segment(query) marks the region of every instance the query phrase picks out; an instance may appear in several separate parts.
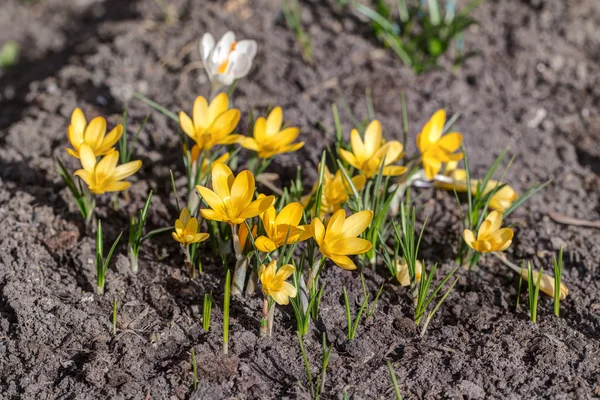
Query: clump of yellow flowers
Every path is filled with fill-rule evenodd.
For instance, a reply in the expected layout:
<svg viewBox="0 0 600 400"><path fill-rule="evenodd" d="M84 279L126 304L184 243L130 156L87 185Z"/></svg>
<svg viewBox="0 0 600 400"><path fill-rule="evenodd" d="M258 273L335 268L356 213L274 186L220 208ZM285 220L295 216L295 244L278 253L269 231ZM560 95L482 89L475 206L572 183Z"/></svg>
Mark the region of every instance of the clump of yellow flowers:
<svg viewBox="0 0 600 400"><path fill-rule="evenodd" d="M201 47L215 96L196 96L189 116L185 112L165 113L180 124L187 181L188 207L182 208L173 226L165 228L181 246L191 277L195 275L195 261L210 244L214 255L219 254L230 278L230 266L235 265L231 284L227 285L225 313L228 321L228 295L252 294L259 287L264 296L260 332L271 335L275 304L282 306L292 303L300 331L306 333L307 322L316 318L324 287L318 282L325 263L334 264L347 271L358 270L361 276L368 265L375 267L383 259L400 285L412 288L419 298L420 316L424 314L431 299L425 301L436 267L427 270L428 263L416 260L421 237L415 238L415 211L409 224L405 211L413 208L409 188L427 186L455 191L468 196L469 206L460 245L471 257L472 267L482 254L505 252L516 234L512 228L503 226L503 220L522 200L512 187L486 174L485 180L471 179L462 134L446 126L446 110L437 110L416 136L417 154L404 155L405 144L390 135L385 139L381 122L373 117L354 127L344 142L342 124L336 123L337 142L324 153L317 171L318 179L306 195L301 174L290 188L279 188L263 174L277 156L297 151L305 145L299 128L285 122L283 107L274 107L267 115L250 122L248 136L238 130L242 112L234 106L228 94L218 92L249 72L256 50L256 42L236 40L229 31L217 45L211 35L204 36ZM97 117L88 122L78 107L72 114L68 132L69 147L66 152L82 165L72 174L86 184L84 193L62 171L61 175L73 193L86 220L95 206L92 195L123 191L131 186L127 179L141 169L142 161L119 162L121 152L114 147L126 133L120 124L108 132L105 118ZM553 296L557 286L547 274L540 278L541 291ZM398 198L405 202L402 215L395 214L389 204ZM561 283L560 298L565 298L569 290ZM224 322L224 342L227 334L228 322ZM473 207L472 195L479 198ZM149 198L143 214L147 216ZM443 286L454 271L441 282ZM458 168L462 159L466 167ZM441 286L434 290L435 297Z"/></svg>

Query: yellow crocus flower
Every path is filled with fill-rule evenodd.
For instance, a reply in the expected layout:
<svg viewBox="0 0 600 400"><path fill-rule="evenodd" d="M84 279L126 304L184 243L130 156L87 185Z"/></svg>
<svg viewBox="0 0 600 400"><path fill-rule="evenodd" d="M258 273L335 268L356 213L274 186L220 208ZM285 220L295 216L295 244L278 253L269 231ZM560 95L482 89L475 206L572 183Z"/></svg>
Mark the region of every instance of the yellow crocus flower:
<svg viewBox="0 0 600 400"><path fill-rule="evenodd" d="M179 112L180 125L183 131L191 138L195 141L199 151L203 151L211 149L214 145L226 145L235 143L242 137L239 135L231 134L236 127L240 119L240 111L237 109L229 109L229 100L226 93L221 93L215 97L209 105L205 97L199 96L194 100L192 119L184 112Z"/></svg>
<svg viewBox="0 0 600 400"><path fill-rule="evenodd" d="M286 237L288 244L306 240L311 237L309 226L299 226L303 213L303 208L301 204L297 202L293 202L285 206L277 215L274 205L269 207L262 216L263 225L266 232L266 236L261 236L256 239L255 244L259 250L266 253L271 252L286 243Z"/></svg>
<svg viewBox="0 0 600 400"><path fill-rule="evenodd" d="M67 147L66 152L71 156L80 159L80 149L83 144L87 144L93 152L95 156L102 156L114 151L114 146L123 134L123 128L121 124L118 125L106 135L107 123L103 117L97 117L91 120L88 126L84 113L80 108L76 108L73 112L71 118L71 123L68 128L68 137L73 149Z"/></svg>
<svg viewBox="0 0 600 400"><path fill-rule="evenodd" d="M322 184L321 209L320 218L328 214L332 214L339 210L343 204L347 202L351 194L351 188L341 170L337 170L334 176L326 166L325 167ZM366 180L365 176L361 175L357 175L351 179L356 189L359 191L364 187ZM308 205L312 196L318 191L318 182L316 182L312 189L311 193L301 199L304 207Z"/></svg>
<svg viewBox="0 0 600 400"><path fill-rule="evenodd" d="M178 219L175 221L175 232L172 232L173 239L185 246L189 245L193 243L198 243L204 241L209 238L209 233L199 233L198 230L199 227L197 218L191 218L190 214L187 208L183 208Z"/></svg>
<svg viewBox="0 0 600 400"><path fill-rule="evenodd" d="M555 293L555 282L554 278L542 273L542 277L540 279L540 290L554 299ZM566 285L561 281L560 290L560 299L562 300L566 298L568 294L568 289ZM525 281L529 281L529 275L527 269L522 268L520 271L520 274ZM536 284L539 275L539 271L532 271L534 285Z"/></svg>
<svg viewBox="0 0 600 400"><path fill-rule="evenodd" d="M478 252L483 253L497 251L504 251L511 245L514 233L511 228L501 228L502 222L502 214L497 211L492 211L482 223L478 231L477 239L473 232L467 229L463 230L463 238L469 247Z"/></svg>
<svg viewBox="0 0 600 400"><path fill-rule="evenodd" d="M225 222L236 225L243 223L246 219L258 216L274 203L274 196L267 196L263 198L252 201L255 189L255 182L254 177L250 171L246 170L241 172L235 177L229 167L222 163L213 164L212 171L212 190L198 184L196 187L201 196L211 209L200 209L201 215L206 219Z"/></svg>
<svg viewBox="0 0 600 400"><path fill-rule="evenodd" d="M348 256L366 253L372 248L372 244L367 240L357 237L371 224L373 217L373 212L370 210L361 211L346 218L346 214L344 209L339 209L330 219L325 227L319 218L315 218L312 222L310 228L313 236L318 245L323 256L330 259L341 268L348 270L353 270L357 268L355 264Z"/></svg>
<svg viewBox="0 0 600 400"><path fill-rule="evenodd" d="M460 148L463 139L462 134L456 132L452 132L442 136L444 126L446 119L446 114L444 110L438 110L425 125L416 138L416 142L421 154L421 158L427 178L431 180L438 174L442 167L442 163L457 161L463 158L463 153L454 153Z"/></svg>
<svg viewBox="0 0 600 400"><path fill-rule="evenodd" d="M79 153L83 169L76 170L74 175L80 177L88 185L91 192L95 194L102 194L106 192L115 192L122 191L130 187L130 183L122 180L132 175L140 169L143 164L140 160L130 162L117 166L119 158L119 152L115 150L107 154L97 163L96 156L90 146L84 143L79 149Z"/></svg>
<svg viewBox="0 0 600 400"><path fill-rule="evenodd" d="M496 211L503 212L511 206L514 201L518 198L518 194L511 186L507 185L501 186L504 184L495 180L489 180L482 193L483 196L492 191L497 187L502 186L490 199L489 208ZM444 174L452 179L452 183L435 181L434 186L446 190L455 190L458 192L467 192L466 175L466 170L456 168L457 162L453 161L447 164ZM478 180L471 179L471 193L475 194L477 190Z"/></svg>
<svg viewBox="0 0 600 400"><path fill-rule="evenodd" d="M297 293L295 286L285 281L294 273L295 268L291 264L284 265L277 269L277 260L272 260L266 268L264 264L258 269L258 276L261 283L263 293L267 296L271 296L275 302L281 305L285 305L289 304L289 298L295 298Z"/></svg>
<svg viewBox="0 0 600 400"><path fill-rule="evenodd" d="M260 117L255 121L254 128L254 138L247 137L240 142L241 146L258 153L258 158L267 159L278 154L292 152L301 148L304 144L304 142L291 143L299 136L299 129L295 127L289 127L282 130L283 118L283 112L281 107L275 107L270 113L267 118Z"/></svg>
<svg viewBox="0 0 600 400"><path fill-rule="evenodd" d="M407 262L403 257L396 263L396 277L401 286L408 286L411 284L410 279L410 275ZM421 262L417 260L415 267L415 281L420 283L422 272L422 266Z"/></svg>
<svg viewBox="0 0 600 400"><path fill-rule="evenodd" d="M403 154L403 144L396 140L385 142L382 138L382 130L381 123L377 120L373 120L366 128L363 142L358 131L353 129L350 136L352 152L340 148L340 155L343 160L361 172L367 179L378 173L382 162L385 156L385 162L382 172L384 176L395 176L400 175L407 171L405 166L395 166L391 165L401 158Z"/></svg>

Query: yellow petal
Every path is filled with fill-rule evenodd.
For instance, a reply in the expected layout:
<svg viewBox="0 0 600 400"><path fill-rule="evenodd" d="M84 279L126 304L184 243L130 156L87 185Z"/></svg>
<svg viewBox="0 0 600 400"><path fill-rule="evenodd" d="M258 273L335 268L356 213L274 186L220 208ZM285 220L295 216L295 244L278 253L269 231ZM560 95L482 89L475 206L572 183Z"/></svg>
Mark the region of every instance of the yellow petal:
<svg viewBox="0 0 600 400"><path fill-rule="evenodd" d="M350 137L351 145L353 153L358 163L362 164L364 161L370 157L370 154L367 155L364 143L363 142L358 131L356 129L352 129Z"/></svg>
<svg viewBox="0 0 600 400"><path fill-rule="evenodd" d="M226 93L221 93L213 99L208 107L208 120L212 122L216 120L218 116L222 114L228 110L229 106L229 101L228 97Z"/></svg>
<svg viewBox="0 0 600 400"><path fill-rule="evenodd" d="M232 186L231 187L231 203L232 207L239 211L240 211L250 204L254 195L255 184L254 177L250 171L246 170L241 172L236 176Z"/></svg>
<svg viewBox="0 0 600 400"><path fill-rule="evenodd" d="M275 292L271 294L271 296L276 303L280 305L285 305L289 304L289 297L282 292Z"/></svg>
<svg viewBox="0 0 600 400"><path fill-rule="evenodd" d="M209 117L208 106L207 100L202 96L197 96L194 102L192 112L194 132L196 132L198 127L202 132L211 124L213 120Z"/></svg>
<svg viewBox="0 0 600 400"><path fill-rule="evenodd" d="M261 214L267 210L273 203L275 199L274 196L268 196L262 199L258 199L252 202L240 213L239 218L243 220L257 216Z"/></svg>
<svg viewBox="0 0 600 400"><path fill-rule="evenodd" d="M403 174L407 171L407 167L403 166L388 166L384 167L383 172L382 171L383 176L398 176Z"/></svg>
<svg viewBox="0 0 600 400"><path fill-rule="evenodd" d="M356 158L354 154L350 152L340 148L339 151L340 156L342 159L353 167L357 169L361 169L362 165L360 164L358 159Z"/></svg>
<svg viewBox="0 0 600 400"><path fill-rule="evenodd" d="M224 112L217 117L212 124L209 129L211 134L215 136L216 140L222 139L228 135L234 130L238 123L241 115L239 110L233 109Z"/></svg>
<svg viewBox="0 0 600 400"><path fill-rule="evenodd" d="M251 150L257 152L259 151L259 147L258 144L254 138L250 138L248 137L243 139L240 143L241 146L249 150Z"/></svg>
<svg viewBox="0 0 600 400"><path fill-rule="evenodd" d="M463 135L457 132L453 132L445 135L439 140L438 145L447 151L451 153L457 151L461 146L463 139Z"/></svg>
<svg viewBox="0 0 600 400"><path fill-rule="evenodd" d="M73 125L68 126L68 138L70 142L74 149L79 149L80 146L83 142L83 134L77 132Z"/></svg>
<svg viewBox="0 0 600 400"><path fill-rule="evenodd" d="M494 232L501 228L502 222L502 214L496 211L492 211L486 218L485 220L490 221L491 225L490 226L490 232Z"/></svg>
<svg viewBox="0 0 600 400"><path fill-rule="evenodd" d="M85 131L84 138L85 143L89 144L91 148L95 151L99 148L102 142L104 136L106 132L106 120L102 117L97 117L91 120L88 126Z"/></svg>
<svg viewBox="0 0 600 400"><path fill-rule="evenodd" d="M211 236L207 233L198 233L196 234L195 234L193 239L193 243L199 243L204 241L208 239Z"/></svg>
<svg viewBox="0 0 600 400"><path fill-rule="evenodd" d="M138 160L136 161L132 161L121 165L115 168L112 176L115 180L119 181L124 179L136 173L140 169L142 165L142 161ZM117 153L118 158L118 151L114 151Z"/></svg>
<svg viewBox="0 0 600 400"><path fill-rule="evenodd" d="M270 239L264 236L260 236L255 240L255 244L256 248L265 253L269 253L277 249L278 246Z"/></svg>
<svg viewBox="0 0 600 400"><path fill-rule="evenodd" d="M74 176L78 176L89 186L91 186L93 182L93 179L91 173L83 169L79 169L74 172Z"/></svg>
<svg viewBox="0 0 600 400"><path fill-rule="evenodd" d="M224 205L222 199L211 190L205 187L197 185L196 188L202 198L207 204L210 207L216 212L221 214L225 214L224 209Z"/></svg>
<svg viewBox="0 0 600 400"><path fill-rule="evenodd" d="M343 233L344 225L346 218L346 214L344 209L340 209L334 213L332 217L329 219L325 236L325 241L328 243L334 240L343 238Z"/></svg>
<svg viewBox="0 0 600 400"><path fill-rule="evenodd" d="M366 253L367 251L371 250L372 246L371 242L367 240L359 238L351 238L347 239L342 239L334 243L330 248L333 253L341 255L353 255Z"/></svg>
<svg viewBox="0 0 600 400"><path fill-rule="evenodd" d="M179 118L181 129L191 138L195 141L197 141L196 132L193 122L187 114L183 112L179 112Z"/></svg>
<svg viewBox="0 0 600 400"><path fill-rule="evenodd" d="M441 169L442 165L441 161L433 157L430 157L427 153L423 155L422 160L426 175L429 180L433 180L435 176Z"/></svg>
<svg viewBox="0 0 600 400"><path fill-rule="evenodd" d="M374 215L373 211L369 210L363 210L348 217L344 222L342 234L342 238L353 238L359 236L371 223Z"/></svg>
<svg viewBox="0 0 600 400"><path fill-rule="evenodd" d="M324 239L325 235L325 228L323 224L319 218L316 218L312 220L310 227L311 232L315 240L320 247Z"/></svg>
<svg viewBox="0 0 600 400"><path fill-rule="evenodd" d="M280 289L279 287L279 292L283 293L285 295L290 298L292 298L296 297L297 293L296 289L291 283L287 282L282 282ZM278 272L285 268L287 266L285 266L281 268Z"/></svg>
<svg viewBox="0 0 600 400"><path fill-rule="evenodd" d="M200 212L203 218L210 220L222 222L228 222L227 220L228 218L226 214L209 209L201 209Z"/></svg>
<svg viewBox="0 0 600 400"><path fill-rule="evenodd" d="M254 138L260 147L265 141L267 136L266 130L267 128L267 123L265 118L264 117L260 117L256 119L254 126Z"/></svg>
<svg viewBox="0 0 600 400"><path fill-rule="evenodd" d="M103 181L113 176L116 171L116 167L118 162L119 156L119 151L113 151L105 156L100 160L96 166L95 173L97 182L95 183L99 184ZM125 164L122 167L130 168L127 164L136 164L135 162ZM140 166L141 166L141 162L138 162Z"/></svg>
<svg viewBox="0 0 600 400"><path fill-rule="evenodd" d="M181 210L180 215L178 220L176 220L176 229L177 227L177 223L178 221L181 225L182 229L187 225L191 218L190 214L187 208L185 207Z"/></svg>
<svg viewBox="0 0 600 400"><path fill-rule="evenodd" d="M87 124L84 114L80 108L76 108L73 112L71 118L71 125L73 126L75 137L79 143L84 142L84 137L83 137Z"/></svg>
<svg viewBox="0 0 600 400"><path fill-rule="evenodd" d="M353 270L357 269L357 267L353 261L348 257L343 255L331 255L330 259L337 265L342 268L346 270Z"/></svg>
<svg viewBox="0 0 600 400"><path fill-rule="evenodd" d="M272 136L276 135L280 131L283 121L283 112L281 107L275 107L270 113L267 118L266 123L266 137Z"/></svg>
<svg viewBox="0 0 600 400"><path fill-rule="evenodd" d="M373 120L367 127L365 131L364 140L364 149L365 157L368 158L372 156L381 146L382 140L382 130L381 123L377 120ZM390 161L390 163L396 161Z"/></svg>
<svg viewBox="0 0 600 400"><path fill-rule="evenodd" d="M130 187L131 184L129 182L119 181L112 181L104 186L103 188L105 192L116 192L123 191Z"/></svg>
<svg viewBox="0 0 600 400"><path fill-rule="evenodd" d="M422 144L425 140L425 149L426 149L439 140L442 134L446 119L446 114L445 110L441 109L434 113L434 114L424 127L421 133L422 136L421 139Z"/></svg>
<svg viewBox="0 0 600 400"><path fill-rule="evenodd" d="M196 234L198 231L198 221L196 218L192 218L188 220L186 226L185 224L185 229L187 232Z"/></svg>
<svg viewBox="0 0 600 400"><path fill-rule="evenodd" d="M283 224L288 225L297 226L300 221L302 217L303 212L303 208L301 204L297 202L292 202L285 206L280 212L277 216L274 221L275 225L281 225Z"/></svg>
<svg viewBox="0 0 600 400"><path fill-rule="evenodd" d="M102 141L101 145L97 151L98 155L102 155L106 154L111 151L113 147L121 137L123 133L123 126L119 124L112 130L106 135Z"/></svg>
<svg viewBox="0 0 600 400"><path fill-rule="evenodd" d="M475 236L473 232L467 229L466 228L463 232L463 238L465 242L469 247L473 248L475 241L476 241Z"/></svg>
<svg viewBox="0 0 600 400"><path fill-rule="evenodd" d="M294 127L290 127L280 131L275 138L279 144L283 146L292 143L298 136L300 132L298 128Z"/></svg>
<svg viewBox="0 0 600 400"><path fill-rule="evenodd" d="M295 270L294 266L290 264L287 264L282 266L277 270L276 277L278 280L283 281L287 280L294 272ZM294 295L295 296L290 296L292 297L296 296Z"/></svg>
<svg viewBox="0 0 600 400"><path fill-rule="evenodd" d="M230 189L233 184L234 180L234 176L230 168L226 164L222 163L215 163L212 167L212 188L215 194L223 200L231 198L231 193Z"/></svg>
<svg viewBox="0 0 600 400"><path fill-rule="evenodd" d="M96 165L96 157L89 145L83 143L79 150L80 159L82 166L87 172L92 173L94 172Z"/></svg>

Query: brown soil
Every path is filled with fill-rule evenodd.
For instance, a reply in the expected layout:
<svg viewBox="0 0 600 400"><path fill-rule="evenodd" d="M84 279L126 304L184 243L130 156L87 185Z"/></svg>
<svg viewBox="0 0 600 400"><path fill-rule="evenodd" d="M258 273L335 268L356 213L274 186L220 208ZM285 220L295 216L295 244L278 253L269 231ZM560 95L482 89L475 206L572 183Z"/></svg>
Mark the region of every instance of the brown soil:
<svg viewBox="0 0 600 400"><path fill-rule="evenodd" d="M517 279L493 258L483 258L469 281L461 269L461 281L421 340L412 320L411 299L382 269L365 275L370 292L386 281L375 315L361 322L356 340L348 343L341 287L347 285L352 299L362 297L359 276L328 265L323 276L327 284L319 321L305 340L315 376L318 372L323 331L333 347L323 398L342 398L344 391L355 398L393 398L393 392L385 361L392 360L405 398L590 398L600 394L600 275L600 233L594 229L556 224L548 211L588 220L600 220L600 35L600 8L595 0L504 0L484 3L473 13L480 23L467 33L465 46L479 53L456 72L441 70L416 77L391 54L381 51L360 19L338 8L333 0L303 2L304 20L314 41L314 65L306 65L275 1L170 1L181 16L179 23L167 25L156 2L149 0L46 0L32 6L16 0L4 0L0 13L0 44L14 38L24 48L20 63L0 74L0 399L175 398L309 398L291 307L277 309L273 339L258 339L261 298L232 299L230 356L221 355L223 269L209 253L205 256L206 274L190 282L177 245L166 235L150 241L142 249L140 275L131 276L123 242L108 275L106 295L94 295L93 239L86 236L71 197L56 173L54 156L65 158L66 130L71 111L78 105L89 115L105 115L113 125L127 102L133 119L139 123L149 109L131 96L139 91L172 110L189 110L195 96L209 92L201 70L188 71L185 66L200 59L195 43L190 54L178 57L182 49L208 31L221 35L228 27L259 42L259 52L250 76L239 83L234 100L245 115L252 106L263 113L270 104L283 105L286 119L299 126L308 145L295 155L278 158L270 169L291 177L298 163L304 166L306 187L312 184L319 153L332 138L320 126L332 132L331 102L346 103L355 115L366 118L365 89L371 89L376 112L391 136L400 133L400 92L406 91L410 126L409 152L415 150L414 137L427 118L439 107L462 114L459 124L478 175L506 145L515 159L507 180L521 193L530 184L552 178L553 183L511 217L517 236L508 253L516 263L525 258L550 269L553 251L566 247L564 279L570 291L559 319L553 316L551 299L541 299L539 324L531 324L525 307L515 312ZM149 188L155 190L149 222L151 228L172 224L176 214L168 177L169 168L176 171L178 185L185 186L175 125L154 112L136 150L144 165L131 189L131 199L114 212L106 196L98 207L109 239L127 227L128 217L140 207ZM422 216L429 214L422 256L450 271L461 228L453 194L424 190ZM212 289L216 301L211 330L205 334L200 324L202 295ZM198 359L199 390L193 394L190 352L194 346ZM110 337L112 301L119 303L118 337ZM345 133L351 129L350 112L342 108Z"/></svg>

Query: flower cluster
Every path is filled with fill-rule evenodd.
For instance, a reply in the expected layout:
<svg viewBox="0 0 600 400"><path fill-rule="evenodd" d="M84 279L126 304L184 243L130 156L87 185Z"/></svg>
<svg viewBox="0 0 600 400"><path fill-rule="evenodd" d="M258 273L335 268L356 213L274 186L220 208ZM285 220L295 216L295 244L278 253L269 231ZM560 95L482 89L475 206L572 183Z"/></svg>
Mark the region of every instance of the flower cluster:
<svg viewBox="0 0 600 400"><path fill-rule="evenodd" d="M184 112L166 114L178 122L183 133L181 146L187 181L188 206L181 209L174 225L157 231L171 231L172 238L180 244L192 278L197 270L203 272L199 254L210 244L214 254L220 254L230 280L229 265L235 264L232 281L225 291L234 295L251 294L259 284L264 296L261 330L270 334L273 321L273 305L293 304L299 330L304 333L309 320L316 318L324 286L318 280L328 262L348 271L358 270L362 278L364 268L384 262L400 285L412 288L415 304L415 320L418 325L429 304L458 268L449 273L434 290L429 290L438 263L432 267L418 257L421 236L416 236L416 209L410 198L410 187L432 186L466 195L468 208L457 256L458 262L473 267L483 254L498 254L508 249L515 235L513 228L502 226L504 220L523 199L507 184L491 179L495 171L485 174L485 179L471 179L462 133L449 131L444 110L437 110L416 137L417 153L405 157L405 144L385 133L378 119L367 120L351 130L345 142L341 124L336 124L337 141L333 150L324 151L317 172L318 178L307 195L303 192L301 170L291 187L281 188L274 184L278 175L265 172L277 155L299 151L304 145L299 128L286 123L282 107L273 107L265 117L250 115L248 132L239 132L240 110L233 107L229 94L219 91L226 86L232 89L235 82L249 72L257 49L256 42L248 40L237 41L233 32L227 32L218 42L208 33L202 38L200 48L205 69L212 84L211 97L197 96L193 103L190 116ZM88 123L80 109L75 109L67 132L71 146L66 153L80 161L82 167L73 174L85 182L90 193L97 195L126 190L131 184L125 180L141 168L141 161L119 163L119 151L114 147L126 133L119 124L107 134L107 121L99 116ZM542 292L564 299L568 291L564 285L530 269L525 279L539 280ZM138 220L132 218L129 242L137 245L154 233L141 237L151 198L151 192ZM428 321L454 286L455 280L435 309L427 314ZM397 214L391 204L402 203L401 211ZM76 184L66 182L77 198ZM172 184L179 208L176 185L173 177ZM458 163L464 159L465 169L459 168ZM348 317L350 312L345 290ZM369 297L365 291L365 308Z"/></svg>

